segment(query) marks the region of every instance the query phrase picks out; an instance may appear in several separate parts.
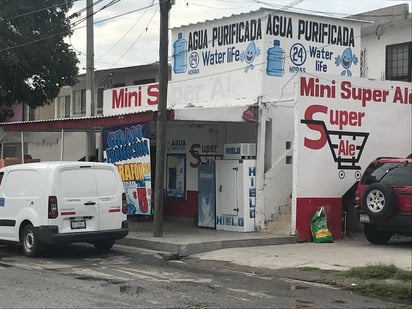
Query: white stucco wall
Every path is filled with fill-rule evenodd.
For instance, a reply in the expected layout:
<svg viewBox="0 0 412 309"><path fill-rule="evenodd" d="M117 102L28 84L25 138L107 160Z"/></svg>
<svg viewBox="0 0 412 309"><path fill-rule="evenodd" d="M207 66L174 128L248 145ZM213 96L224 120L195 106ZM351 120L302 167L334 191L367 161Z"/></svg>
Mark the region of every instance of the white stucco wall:
<svg viewBox="0 0 412 309"><path fill-rule="evenodd" d="M279 206L285 204L290 197L292 192L292 164L286 164L287 156L292 156L293 148L292 150L294 135L294 101L286 101L275 104L268 105L267 114L268 119L272 122L271 126L272 128L271 132L266 132L266 136L271 139L272 142L270 146L271 150L270 158L264 158L270 160L270 167L264 172L264 193L265 215L265 221L270 220L272 214L279 213ZM286 147L287 142L290 142L291 146L288 150Z"/></svg>
<svg viewBox="0 0 412 309"><path fill-rule="evenodd" d="M410 18L399 22L383 26L383 34L379 37L373 32L362 37L361 46L366 52L366 77L372 79L381 80L385 80L385 66L386 50L385 46L399 43L410 42L412 39L412 19Z"/></svg>
<svg viewBox="0 0 412 309"><path fill-rule="evenodd" d="M74 160L76 161L87 155L86 154L87 150L87 138L86 133L80 132L65 132L64 135L64 155L63 160L67 161L70 160ZM61 137L59 137L56 144L32 143L28 143L28 152L33 158L37 158L43 161L47 161L60 160L61 156ZM100 134L97 134L97 141L100 137Z"/></svg>

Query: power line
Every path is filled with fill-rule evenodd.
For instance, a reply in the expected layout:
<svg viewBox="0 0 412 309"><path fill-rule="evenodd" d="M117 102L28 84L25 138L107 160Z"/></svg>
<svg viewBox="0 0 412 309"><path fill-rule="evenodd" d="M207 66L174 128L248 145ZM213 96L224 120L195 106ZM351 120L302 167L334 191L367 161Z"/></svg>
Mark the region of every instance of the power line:
<svg viewBox="0 0 412 309"><path fill-rule="evenodd" d="M148 9L154 6L157 6L157 4L154 4L154 1L149 5L135 10L129 11L125 13L119 14L106 19L100 20L93 23L95 24L102 23L113 19L144 10L143 14L125 34L126 35L123 35L121 39L117 42L108 50L105 53L98 57L99 58L95 61L98 63L103 63L108 64L108 63L97 61L107 54L109 52L122 41L127 34L134 28L137 23L145 14ZM118 64L119 62L128 52L135 44L139 38L144 34L144 30L129 48L114 64L112 62L112 65ZM148 26L152 20L156 12L155 12L145 29L146 32ZM80 27L73 30L77 30L80 29L85 27ZM163 0L159 2L163 2L165 0ZM80 53L85 53L80 51ZM116 0L119 1L121 0ZM158 7L156 10L157 11Z"/></svg>
<svg viewBox="0 0 412 309"><path fill-rule="evenodd" d="M147 11L147 8L143 13L135 22L128 30L114 45L101 55L94 61L96 61L100 59L106 55L122 41L131 31L143 17Z"/></svg>
<svg viewBox="0 0 412 309"><path fill-rule="evenodd" d="M86 26L77 26L83 21L78 21L72 24L76 25L70 30L57 33L45 36L45 37L34 40L27 42L22 43L11 47L5 47L0 50L0 52L9 51L21 47L25 46L44 40L48 39L52 37L66 33L72 32L76 31L85 27ZM94 24L102 23L111 20L137 12L143 10L145 10L159 4L154 4L154 2L151 4L144 7L133 10L116 15L109 18L97 21ZM281 6L277 6L268 2L262 1L253 0L249 1L240 1L220 0L220 2L235 3L248 3L252 2L258 4L262 4L274 7L275 8L281 8ZM105 6L110 6L116 3L121 0L115 0L110 2ZM315 11L311 12L325 13L326 12ZM136 39L138 40L143 33ZM127 54L128 50L122 57ZM98 0L94 3L102 1ZM311 11L309 10L305 10L301 9L304 11ZM187 0L186 3L190 3ZM115 63L116 65L119 60ZM160 2L165 1L161 0ZM108 52L104 53L107 54ZM76 0L74 1L80 1Z"/></svg>
<svg viewBox="0 0 412 309"><path fill-rule="evenodd" d="M76 16L84 12L87 12L87 9L91 8L89 7L93 7L97 4L103 1L104 0L97 0L89 6L87 4L86 7L82 8L76 12L71 14L69 17L69 19L71 18L78 17Z"/></svg>
<svg viewBox="0 0 412 309"><path fill-rule="evenodd" d="M111 17L106 19L95 22L95 24L104 22L120 17L134 13L145 9L150 8L154 6L157 6L158 4L151 3L153 4L149 5L148 5L144 7L130 11L117 15ZM164 2L164 0L163 0L159 2Z"/></svg>
<svg viewBox="0 0 412 309"><path fill-rule="evenodd" d="M0 53L3 52L9 51L14 49L26 46L35 43L52 38L53 37L64 34L68 34L75 31L86 27L86 25L80 26L78 28L76 23L74 23L75 26L69 30L67 30L48 35L37 39L19 44L9 47L1 49L0 48ZM110 20L124 16L130 14L143 10L150 7L154 6L154 4L148 6L134 10L128 12L113 16L109 18L101 20L94 22L94 24L102 23ZM85 19L80 22L83 22L87 19Z"/></svg>
<svg viewBox="0 0 412 309"><path fill-rule="evenodd" d="M193 3L190 4L194 6L209 8L210 9L223 10L227 10L228 8L226 7L216 7L208 5ZM254 3L252 4L251 4L244 6L229 8L231 9L243 9L254 6L256 4ZM187 4L189 4L188 1Z"/></svg>
<svg viewBox="0 0 412 309"><path fill-rule="evenodd" d="M289 11L301 12L305 13L318 14L323 16L335 18L338 17L345 17L349 15L349 14L342 13L338 13L328 12L316 10L305 9L301 8L294 7ZM281 5L279 5L274 4L264 1L260 1L258 0L257 3L262 4L266 6L281 10L285 7Z"/></svg>
<svg viewBox="0 0 412 309"><path fill-rule="evenodd" d="M97 10L93 11L92 15L87 15L81 19L77 21L72 23L72 26L75 26L85 21L87 21L88 18L95 15L99 12L105 9L106 9L120 1L121 0L110 0L112 1L103 6ZM83 11L95 6L95 4L97 4L103 1L104 0L96 0L91 6L87 6L87 7L80 10L77 12ZM74 14L76 14L75 12Z"/></svg>
<svg viewBox="0 0 412 309"><path fill-rule="evenodd" d="M54 8L62 6L67 5L66 1L63 1L65 2L60 4L62 5L56 4L55 4L51 6L45 7L32 11L31 11L14 16L2 19L0 19L0 22L7 22L7 21L34 14L42 11L47 10L51 8ZM82 0L72 0L73 3Z"/></svg>
<svg viewBox="0 0 412 309"><path fill-rule="evenodd" d="M141 37L144 33L145 32L147 32L149 26L158 10L158 7L157 7L151 18L148 23L146 27L135 40L125 52L119 58L112 66L112 67L116 65L131 49Z"/></svg>

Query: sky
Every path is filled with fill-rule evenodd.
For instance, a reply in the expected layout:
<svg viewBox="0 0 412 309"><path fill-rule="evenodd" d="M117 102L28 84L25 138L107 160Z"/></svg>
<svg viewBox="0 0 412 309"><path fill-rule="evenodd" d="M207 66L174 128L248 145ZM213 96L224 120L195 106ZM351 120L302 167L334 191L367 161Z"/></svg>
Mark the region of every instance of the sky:
<svg viewBox="0 0 412 309"><path fill-rule="evenodd" d="M94 7L94 55L95 69L98 70L148 64L158 61L159 57L159 37L160 17L159 0L93 0L97 2ZM410 12L412 7L412 0L405 1L389 0L267 0L263 1L255 0L175 0L169 13L169 28L216 19L235 14L253 11L262 7L276 9L284 9L288 5L293 5L290 11L309 14L320 14L338 18L408 2ZM86 12L81 12L80 16L71 20L75 23L73 35L66 40L76 52L80 61L79 66L79 73L85 73L86 59L86 22L80 22L86 16ZM82 11L86 6L86 0L76 0L70 13ZM169 46L169 56L172 54Z"/></svg>

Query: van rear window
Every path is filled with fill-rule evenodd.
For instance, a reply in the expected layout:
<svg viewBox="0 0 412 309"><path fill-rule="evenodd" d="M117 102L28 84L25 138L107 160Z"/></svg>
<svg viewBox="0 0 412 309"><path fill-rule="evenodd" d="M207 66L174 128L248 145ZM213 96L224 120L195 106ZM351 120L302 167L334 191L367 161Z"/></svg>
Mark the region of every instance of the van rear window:
<svg viewBox="0 0 412 309"><path fill-rule="evenodd" d="M61 190L65 197L68 198L100 196L113 196L117 194L119 189L119 183L113 170L105 169L78 169L74 170L65 170L60 173L60 184Z"/></svg>
<svg viewBox="0 0 412 309"><path fill-rule="evenodd" d="M60 178L59 182L61 191L66 198L87 197L91 197L96 196L96 181L93 169L78 169L74 170L65 170L60 173Z"/></svg>
<svg viewBox="0 0 412 309"><path fill-rule="evenodd" d="M113 170L101 169L96 169L95 172L96 172L97 188L100 197L101 196L113 196L117 194L119 189L119 184Z"/></svg>

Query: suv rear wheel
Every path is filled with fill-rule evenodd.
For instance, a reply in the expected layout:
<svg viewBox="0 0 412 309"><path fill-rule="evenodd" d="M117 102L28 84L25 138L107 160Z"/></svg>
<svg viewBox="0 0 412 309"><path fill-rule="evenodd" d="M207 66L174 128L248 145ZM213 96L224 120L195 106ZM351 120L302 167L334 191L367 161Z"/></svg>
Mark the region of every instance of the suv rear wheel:
<svg viewBox="0 0 412 309"><path fill-rule="evenodd" d="M377 229L375 224L365 224L364 227L364 233L367 240L373 244L383 244L387 243L390 239L392 235L392 233L387 231Z"/></svg>
<svg viewBox="0 0 412 309"><path fill-rule="evenodd" d="M396 204L395 196L391 188L380 183L374 183L367 187L364 194L363 199L363 205L365 206L365 210L371 217L380 218L387 218L393 214Z"/></svg>

